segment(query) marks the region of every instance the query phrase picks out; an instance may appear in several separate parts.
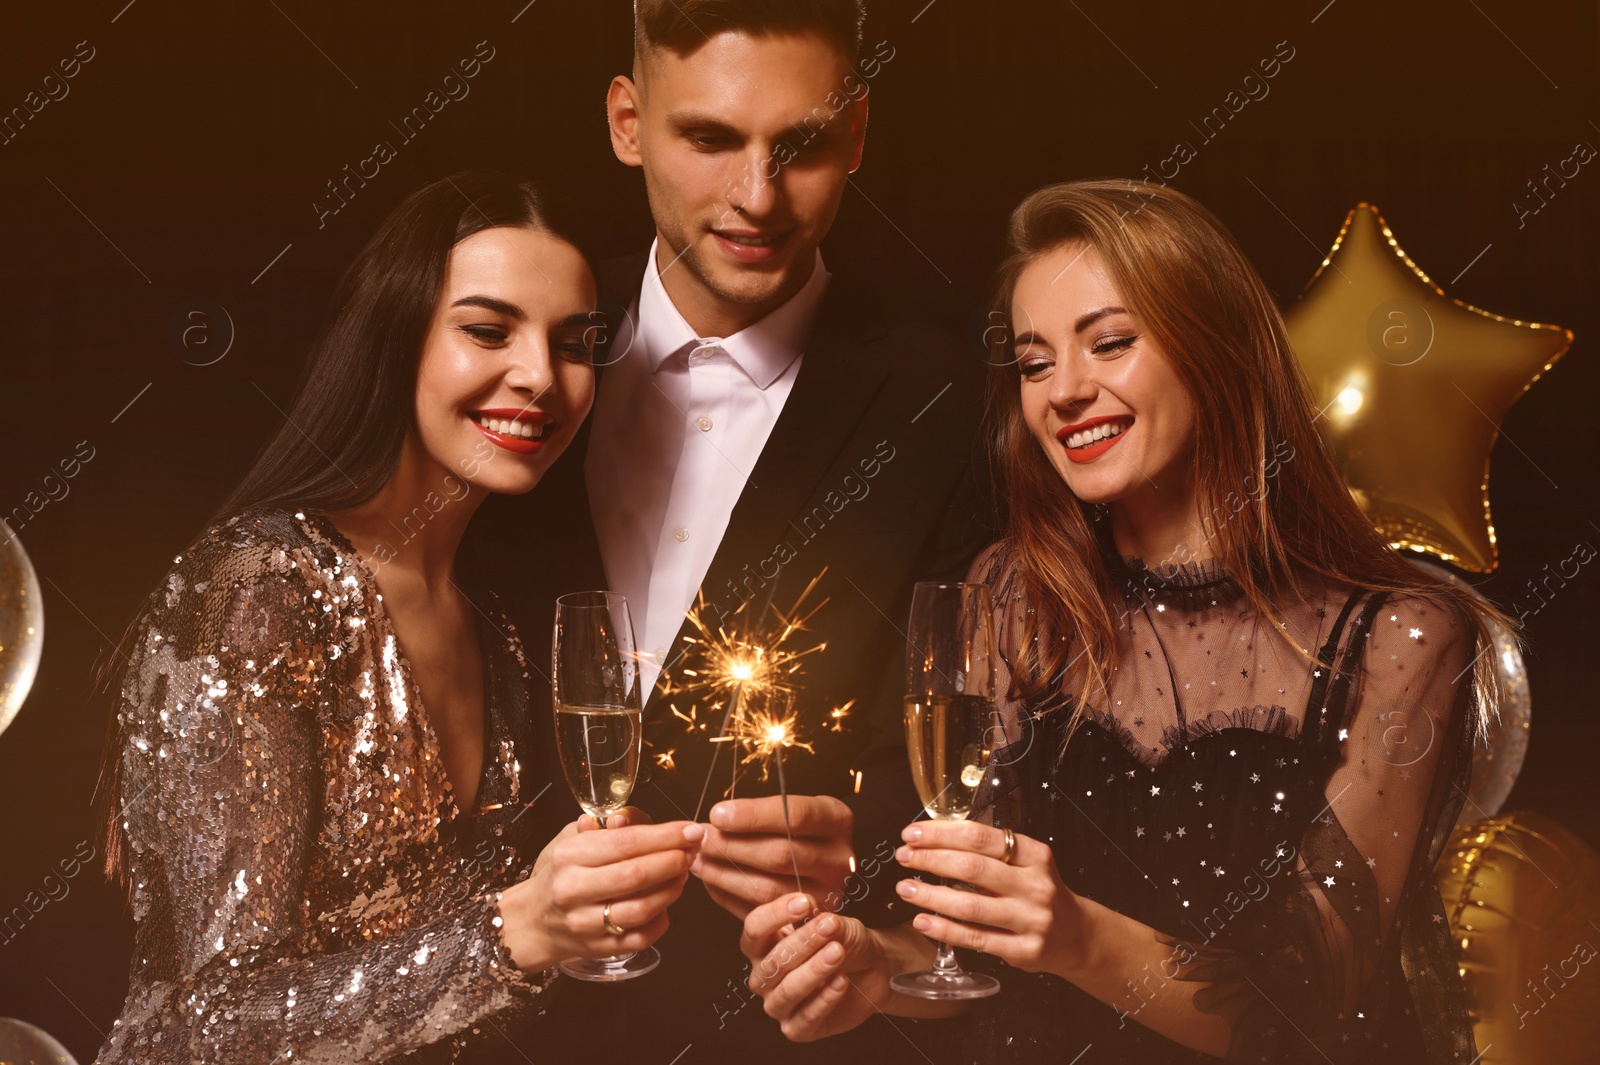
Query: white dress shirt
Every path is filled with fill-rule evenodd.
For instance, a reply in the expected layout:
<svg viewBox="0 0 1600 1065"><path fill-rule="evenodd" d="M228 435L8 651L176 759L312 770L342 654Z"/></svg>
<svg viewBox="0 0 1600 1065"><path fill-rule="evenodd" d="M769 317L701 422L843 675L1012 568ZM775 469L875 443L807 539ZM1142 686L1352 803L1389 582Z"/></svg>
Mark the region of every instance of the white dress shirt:
<svg viewBox="0 0 1600 1065"><path fill-rule="evenodd" d="M830 278L818 250L809 281L786 302L729 338L698 337L663 288L657 264L657 244L652 242L639 294L612 347L625 353L601 374L585 468L589 500L609 587L627 597L638 648L646 653L640 673L646 701L724 536L733 509L793 387L809 335Z"/></svg>

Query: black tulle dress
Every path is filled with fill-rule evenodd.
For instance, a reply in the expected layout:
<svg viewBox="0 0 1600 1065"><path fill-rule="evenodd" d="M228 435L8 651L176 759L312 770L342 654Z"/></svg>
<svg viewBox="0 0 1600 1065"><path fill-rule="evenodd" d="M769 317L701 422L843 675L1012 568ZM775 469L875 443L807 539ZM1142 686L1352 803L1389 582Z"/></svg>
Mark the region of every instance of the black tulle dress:
<svg viewBox="0 0 1600 1065"><path fill-rule="evenodd" d="M1453 607L1422 599L1308 585L1295 602L1278 604L1282 633L1255 609L1213 560L1150 569L1107 550L1105 557L1126 605L1119 627L1119 661L1105 705L1088 707L1081 727L1064 745L1070 700L1000 701L1012 740L998 752L976 816L1050 843L1066 886L1143 923L1172 955L1160 964L1129 972L1124 998L1111 1005L1054 976L1023 973L981 956L966 960L1001 976L1003 991L962 1018L963 1058L978 1062L1164 1062L1216 1060L1146 1027L1139 1017L1163 996L1192 997L1191 1023L1226 1018L1232 1033L1228 1059L1255 1062L1472 1062L1476 1054L1454 948L1431 870L1465 797L1471 752L1473 624ZM1002 543L980 565L995 594L1003 659L1015 663L1028 606ZM1314 650L1337 668L1322 669L1300 651Z"/></svg>

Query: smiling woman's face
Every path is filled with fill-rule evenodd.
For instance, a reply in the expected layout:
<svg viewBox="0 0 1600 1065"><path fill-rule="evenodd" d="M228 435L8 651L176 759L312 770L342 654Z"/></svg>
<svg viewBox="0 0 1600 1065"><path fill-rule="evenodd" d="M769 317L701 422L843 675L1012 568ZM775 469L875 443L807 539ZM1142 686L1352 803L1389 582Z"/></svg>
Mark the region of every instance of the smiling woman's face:
<svg viewBox="0 0 1600 1065"><path fill-rule="evenodd" d="M1096 248L1074 241L1041 256L1024 269L1012 294L1011 314L1023 417L1030 431L1076 498L1095 504L1123 502L1146 492L1181 494L1195 429L1195 405L1168 357L1145 333L1140 318L1129 310Z"/></svg>
<svg viewBox="0 0 1600 1065"><path fill-rule="evenodd" d="M530 490L570 442L591 406L594 394L595 284L587 263L574 246L540 229L496 226L471 235L454 245L420 360L415 407L417 431L427 457L461 481L495 493L516 494Z"/></svg>

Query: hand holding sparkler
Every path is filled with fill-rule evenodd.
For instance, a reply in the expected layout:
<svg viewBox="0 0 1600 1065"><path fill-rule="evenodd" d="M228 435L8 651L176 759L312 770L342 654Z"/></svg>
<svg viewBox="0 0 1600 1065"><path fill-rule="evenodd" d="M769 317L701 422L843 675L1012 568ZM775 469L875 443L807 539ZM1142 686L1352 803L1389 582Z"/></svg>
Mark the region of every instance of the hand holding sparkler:
<svg viewBox="0 0 1600 1065"><path fill-rule="evenodd" d="M795 873L799 874L802 892L818 900L823 909L836 909L843 903L845 882L852 872L852 813L843 801L830 796L788 796L792 841L786 836L781 796L725 800L712 808L700 852L690 870L701 879L714 901L741 920L755 908L796 890Z"/></svg>
<svg viewBox="0 0 1600 1065"><path fill-rule="evenodd" d="M787 612L776 609L769 600L758 614L751 603L714 626L706 621L703 601L689 613L688 664L668 681L665 694L703 697L709 705L691 704L686 712L673 703L673 712L695 733L720 718L718 732L710 738L716 753L726 746L733 750L728 797L712 810L704 857L694 867L716 902L741 918L753 908L790 890L813 891L820 897L841 898L842 886L851 869L851 812L839 799L788 795L784 756L788 748L814 749L799 734L795 703L805 658L826 648L824 643L796 648L797 639L828 599L806 605L826 570L806 586ZM731 798L741 770L757 766L764 781L774 769L779 782L779 796L752 800ZM713 756L694 815L698 821L717 765ZM831 710L828 727L839 731L852 703Z"/></svg>
<svg viewBox="0 0 1600 1065"><path fill-rule="evenodd" d="M934 951L928 940L909 927L875 929L841 913L820 913L806 895L788 894L755 909L745 918L740 947L752 966L748 986L762 998L764 1011L778 1022L787 1039L807 1043L852 1029L877 1012L910 1017L948 1017L959 1010L959 1004L918 999L896 994L888 984L893 975L929 963Z"/></svg>

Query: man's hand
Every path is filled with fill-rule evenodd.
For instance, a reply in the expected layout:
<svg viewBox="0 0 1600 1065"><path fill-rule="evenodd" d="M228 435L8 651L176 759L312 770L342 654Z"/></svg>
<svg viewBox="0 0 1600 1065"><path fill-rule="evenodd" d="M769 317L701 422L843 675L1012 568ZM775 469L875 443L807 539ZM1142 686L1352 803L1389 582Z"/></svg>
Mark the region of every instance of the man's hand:
<svg viewBox="0 0 1600 1065"><path fill-rule="evenodd" d="M894 974L923 971L933 962L934 945L908 926L875 930L839 913L818 913L805 895L788 894L755 909L745 919L740 948L752 965L748 986L762 998L765 1012L778 1021L786 1038L803 1043L853 1029L876 1012L912 1017L946 1017L961 1012L966 1004L913 998L895 993L889 984ZM796 923L814 917L802 926Z"/></svg>
<svg viewBox="0 0 1600 1065"><path fill-rule="evenodd" d="M778 1021L785 1036L794 1042L808 1042L852 1029L881 1009L890 997L891 964L873 931L855 920L828 912L797 929L794 923L814 914L810 900L805 895L789 894L757 908L746 917L740 948L752 964L748 985L763 999L765 1012Z"/></svg>
<svg viewBox="0 0 1600 1065"><path fill-rule="evenodd" d="M741 921L754 909L796 890L794 867L798 866L803 891L818 901L821 909L836 910L842 905L845 880L851 873L853 814L841 800L827 796L789 796L789 817L794 840L793 861L786 836L781 796L727 800L713 807L700 851L691 871L703 881L711 898Z"/></svg>

